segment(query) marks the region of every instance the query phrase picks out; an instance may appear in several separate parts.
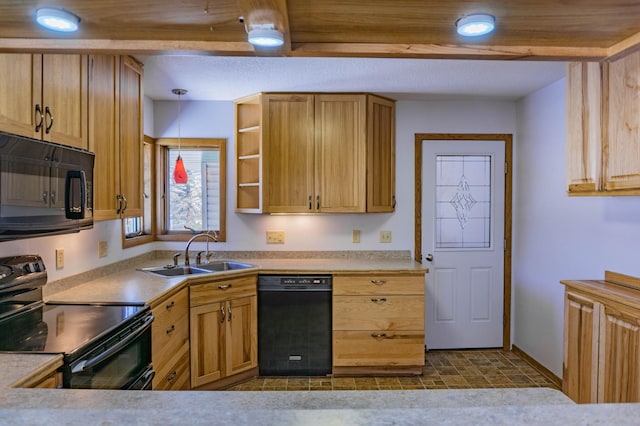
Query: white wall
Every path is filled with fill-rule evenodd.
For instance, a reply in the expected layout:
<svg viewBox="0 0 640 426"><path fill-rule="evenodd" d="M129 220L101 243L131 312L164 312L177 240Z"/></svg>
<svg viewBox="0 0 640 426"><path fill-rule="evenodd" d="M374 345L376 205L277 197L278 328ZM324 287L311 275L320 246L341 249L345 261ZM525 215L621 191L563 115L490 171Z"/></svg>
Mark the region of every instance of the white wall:
<svg viewBox="0 0 640 426"><path fill-rule="evenodd" d="M558 376L562 375L563 286L558 283L562 279L602 279L605 269L636 276L640 276L640 264L637 257L640 247L640 197L570 197L566 196L565 169L565 80L563 79L526 97L517 104L518 140L516 147L516 172L514 186L514 236L513 253L514 343Z"/></svg>

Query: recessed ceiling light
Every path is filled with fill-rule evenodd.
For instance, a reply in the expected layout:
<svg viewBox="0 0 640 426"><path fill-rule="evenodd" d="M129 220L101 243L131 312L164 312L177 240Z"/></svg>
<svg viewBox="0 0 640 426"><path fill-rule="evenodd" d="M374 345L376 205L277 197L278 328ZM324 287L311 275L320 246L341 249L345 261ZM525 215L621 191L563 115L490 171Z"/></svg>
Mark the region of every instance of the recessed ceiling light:
<svg viewBox="0 0 640 426"><path fill-rule="evenodd" d="M474 14L465 16L456 21L456 26L458 34L468 37L473 37L485 35L493 31L495 27L495 17L488 14Z"/></svg>
<svg viewBox="0 0 640 426"><path fill-rule="evenodd" d="M36 20L39 25L51 30L61 32L74 32L78 30L80 19L79 17L63 9L51 8L41 8L36 11Z"/></svg>
<svg viewBox="0 0 640 426"><path fill-rule="evenodd" d="M284 45L284 38L282 32L273 28L255 28L248 31L248 41L253 45L259 47L276 47Z"/></svg>

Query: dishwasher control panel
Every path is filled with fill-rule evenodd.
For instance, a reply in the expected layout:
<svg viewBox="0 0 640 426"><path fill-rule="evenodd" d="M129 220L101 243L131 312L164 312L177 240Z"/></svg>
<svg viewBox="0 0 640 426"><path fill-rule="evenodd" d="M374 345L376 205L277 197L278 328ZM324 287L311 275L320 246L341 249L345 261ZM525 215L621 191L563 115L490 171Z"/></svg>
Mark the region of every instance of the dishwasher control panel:
<svg viewBox="0 0 640 426"><path fill-rule="evenodd" d="M299 290L315 291L322 290L331 290L332 284L332 275L259 275L258 280L258 291L276 291Z"/></svg>

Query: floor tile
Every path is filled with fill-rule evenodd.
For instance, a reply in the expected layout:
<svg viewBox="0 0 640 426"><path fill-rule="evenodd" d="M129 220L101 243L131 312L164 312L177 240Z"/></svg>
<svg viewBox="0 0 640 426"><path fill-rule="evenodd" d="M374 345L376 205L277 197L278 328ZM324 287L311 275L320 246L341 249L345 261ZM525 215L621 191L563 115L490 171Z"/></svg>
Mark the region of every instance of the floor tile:
<svg viewBox="0 0 640 426"><path fill-rule="evenodd" d="M425 355L425 365L420 376L405 376L351 377L347 376L333 377L329 376L309 377L286 377L276 376L260 377L232 386L226 390L257 391L310 390L317 391L350 390L453 389L484 388L543 387L558 388L552 381L516 353L503 351L499 349L490 350L468 350L450 351L446 350L428 351Z"/></svg>

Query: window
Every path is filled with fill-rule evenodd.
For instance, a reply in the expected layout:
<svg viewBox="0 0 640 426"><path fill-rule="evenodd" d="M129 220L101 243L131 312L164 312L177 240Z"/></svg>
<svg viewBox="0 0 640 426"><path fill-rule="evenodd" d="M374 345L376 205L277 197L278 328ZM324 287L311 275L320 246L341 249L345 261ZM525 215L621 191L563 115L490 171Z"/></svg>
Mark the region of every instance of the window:
<svg viewBox="0 0 640 426"><path fill-rule="evenodd" d="M225 186L226 166L226 139L182 139L179 149L177 139L157 139L159 163L158 183L160 201L157 205L159 210L158 219L158 239L169 240L185 240L195 232L208 231L218 231L220 240L225 241L225 222L226 190ZM188 177L187 184L176 184L173 178L174 169L178 155L182 158Z"/></svg>

